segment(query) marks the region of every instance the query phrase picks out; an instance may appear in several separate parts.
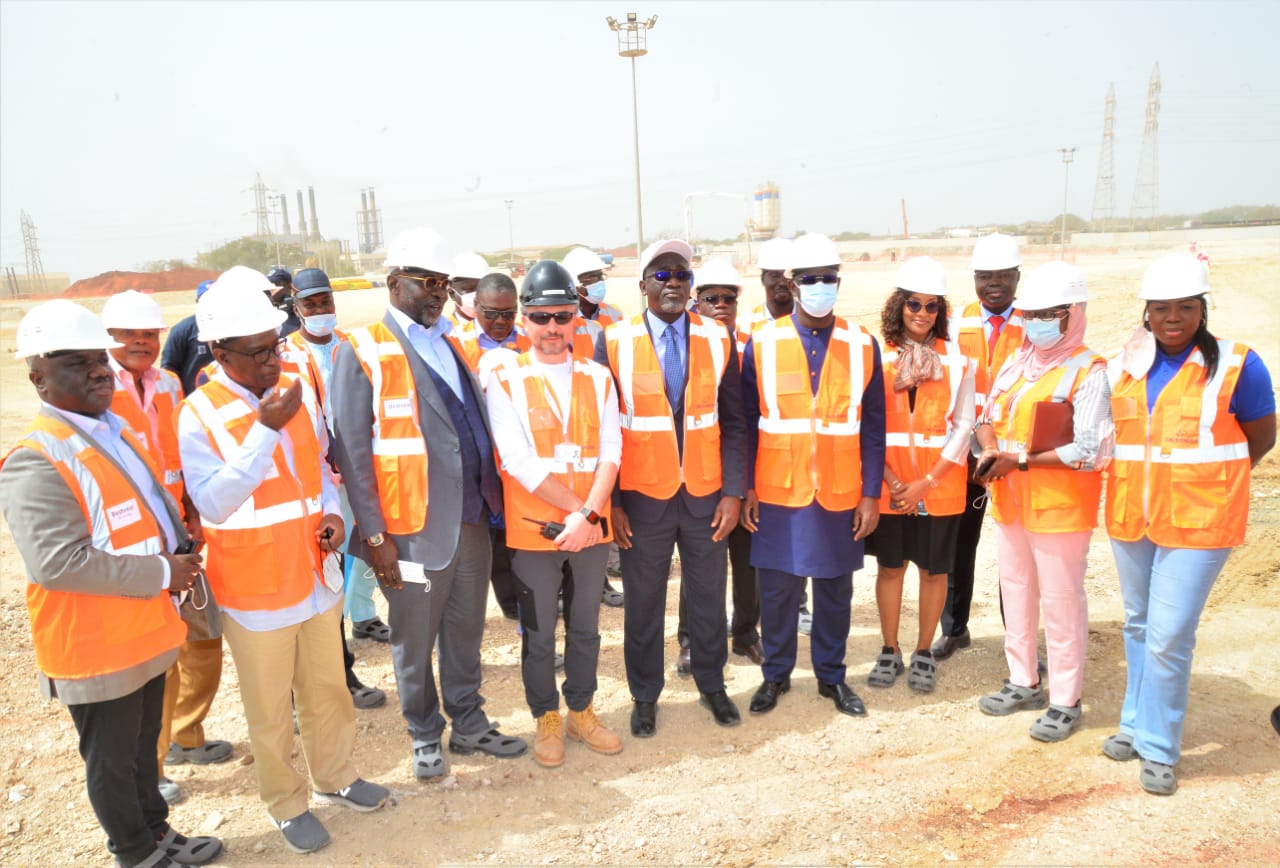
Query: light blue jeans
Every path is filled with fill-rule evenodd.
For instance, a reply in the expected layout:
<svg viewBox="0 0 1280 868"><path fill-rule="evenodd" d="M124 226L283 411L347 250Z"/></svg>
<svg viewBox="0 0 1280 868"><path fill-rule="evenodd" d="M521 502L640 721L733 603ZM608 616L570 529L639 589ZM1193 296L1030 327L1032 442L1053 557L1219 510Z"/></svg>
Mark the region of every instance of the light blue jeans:
<svg viewBox="0 0 1280 868"><path fill-rule="evenodd" d="M344 551L344 615L356 623L371 620L377 616L373 595L373 591L376 583L366 562ZM352 513L344 487L339 487L340 499L343 520L349 536L354 524Z"/></svg>
<svg viewBox="0 0 1280 868"><path fill-rule="evenodd" d="M1180 757L1196 629L1210 591L1232 549L1228 548L1201 550L1162 547L1145 538L1130 543L1111 539L1125 609L1124 638L1128 676L1119 729L1133 738L1135 750L1146 760L1174 766Z"/></svg>

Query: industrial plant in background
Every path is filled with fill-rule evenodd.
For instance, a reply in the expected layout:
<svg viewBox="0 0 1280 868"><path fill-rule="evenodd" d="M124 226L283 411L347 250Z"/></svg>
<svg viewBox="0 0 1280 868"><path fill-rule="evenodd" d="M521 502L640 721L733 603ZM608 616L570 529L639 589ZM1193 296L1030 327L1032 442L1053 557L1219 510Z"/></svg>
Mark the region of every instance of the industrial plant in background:
<svg viewBox="0 0 1280 868"><path fill-rule="evenodd" d="M353 274L357 269L349 241L341 239L326 239L320 234L315 187L308 187L305 205L302 189L296 190L297 218L297 232L291 227L287 195L270 190L258 174L251 189L255 200L256 231L253 237L274 247L276 263L289 268L318 267L335 276ZM370 231L368 215L372 201L372 188L362 191L362 211L356 216L361 252L365 252L364 243ZM380 217L375 216L376 232L380 238Z"/></svg>
<svg viewBox="0 0 1280 868"><path fill-rule="evenodd" d="M753 196L753 215L750 222L751 239L756 240L766 240L774 237L780 226L780 190L774 182L769 181L755 189Z"/></svg>

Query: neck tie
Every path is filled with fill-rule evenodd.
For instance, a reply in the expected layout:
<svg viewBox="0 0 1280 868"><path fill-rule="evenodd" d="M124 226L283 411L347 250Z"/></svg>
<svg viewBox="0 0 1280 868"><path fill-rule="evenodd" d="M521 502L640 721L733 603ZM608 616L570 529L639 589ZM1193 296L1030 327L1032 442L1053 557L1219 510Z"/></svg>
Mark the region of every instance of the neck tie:
<svg viewBox="0 0 1280 868"><path fill-rule="evenodd" d="M989 318L989 322L991 326L991 332L988 338L988 363L992 359L994 352L1005 318L999 315L994 315Z"/></svg>
<svg viewBox="0 0 1280 868"><path fill-rule="evenodd" d="M664 349L664 354L662 363L666 396L673 412L677 411L684 380L683 368L677 342L677 334L673 326L668 325L663 333Z"/></svg>

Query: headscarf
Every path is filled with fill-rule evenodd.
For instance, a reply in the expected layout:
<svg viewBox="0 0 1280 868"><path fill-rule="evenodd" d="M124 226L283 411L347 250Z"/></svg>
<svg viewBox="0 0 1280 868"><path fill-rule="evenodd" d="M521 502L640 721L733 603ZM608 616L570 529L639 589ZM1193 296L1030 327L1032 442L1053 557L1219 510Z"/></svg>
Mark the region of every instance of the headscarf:
<svg viewBox="0 0 1280 868"><path fill-rule="evenodd" d="M987 403L988 407L994 406L994 398L1011 388L1021 377L1029 382L1035 382L1047 373L1059 366L1069 358L1082 346L1087 323L1086 302L1077 302L1069 308L1067 329L1062 339L1052 346L1044 349L1039 348L1024 336L1022 346L1002 367L994 380L991 396Z"/></svg>
<svg viewBox="0 0 1280 868"><path fill-rule="evenodd" d="M905 335L902 339L902 344L898 349L894 387L897 392L907 391L925 382L941 380L943 375L942 364L938 353L931 344L921 343Z"/></svg>

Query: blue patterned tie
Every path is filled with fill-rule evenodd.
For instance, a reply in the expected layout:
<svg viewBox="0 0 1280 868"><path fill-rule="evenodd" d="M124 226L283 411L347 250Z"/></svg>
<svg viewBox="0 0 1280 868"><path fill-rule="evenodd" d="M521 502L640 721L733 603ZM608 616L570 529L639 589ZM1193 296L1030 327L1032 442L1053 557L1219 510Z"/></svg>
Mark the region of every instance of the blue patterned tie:
<svg viewBox="0 0 1280 868"><path fill-rule="evenodd" d="M664 346L663 371L666 396L673 412L677 412L680 406L679 401L684 381L684 373L677 341L677 334L673 325L668 325L663 334Z"/></svg>

